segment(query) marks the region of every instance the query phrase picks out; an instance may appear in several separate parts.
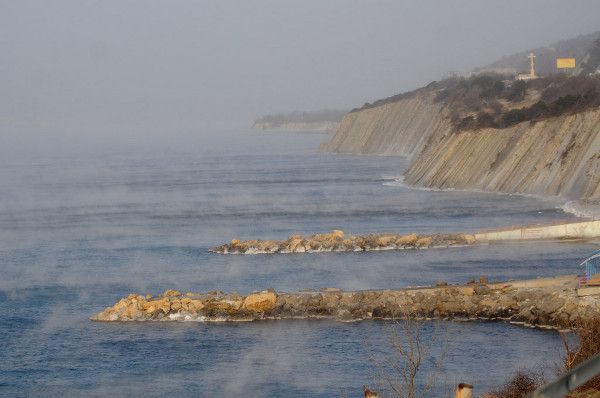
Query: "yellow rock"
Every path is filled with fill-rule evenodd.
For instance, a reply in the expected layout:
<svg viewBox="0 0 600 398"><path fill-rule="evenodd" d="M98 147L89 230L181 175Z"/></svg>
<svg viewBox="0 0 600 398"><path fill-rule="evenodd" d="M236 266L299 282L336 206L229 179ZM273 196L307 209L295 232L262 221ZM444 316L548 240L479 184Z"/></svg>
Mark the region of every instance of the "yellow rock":
<svg viewBox="0 0 600 398"><path fill-rule="evenodd" d="M248 295L244 300L243 304L243 308L251 311L258 312L265 312L270 310L274 308L276 303L276 295L272 292L264 291L262 292Z"/></svg>
<svg viewBox="0 0 600 398"><path fill-rule="evenodd" d="M168 298L164 298L160 301L160 305L159 307L165 314L169 312L171 304Z"/></svg>
<svg viewBox="0 0 600 398"><path fill-rule="evenodd" d="M159 311L159 309L153 305L152 305L145 307L144 310L147 314L153 315Z"/></svg>
<svg viewBox="0 0 600 398"><path fill-rule="evenodd" d="M160 311L164 312L165 314L169 312L171 308L171 304L168 298L163 298L158 300L147 301L141 304L141 309L148 313L154 313Z"/></svg>
<svg viewBox="0 0 600 398"><path fill-rule="evenodd" d="M304 249L304 245L303 247L304 238L298 235L294 235L289 238L288 250L292 252L296 252L301 245Z"/></svg>
<svg viewBox="0 0 600 398"><path fill-rule="evenodd" d="M230 243L232 245L230 246L235 246L239 245L240 241L239 239L232 239Z"/></svg>
<svg viewBox="0 0 600 398"><path fill-rule="evenodd" d="M169 289L165 291L162 296L165 297L177 297L183 295L178 291L170 289Z"/></svg>
<svg viewBox="0 0 600 398"><path fill-rule="evenodd" d="M211 306L219 310L227 312L233 312L237 311L241 308L242 304L242 300L236 300L224 299L226 300L215 301L211 303L210 302Z"/></svg>
<svg viewBox="0 0 600 398"><path fill-rule="evenodd" d="M130 304L130 302L127 298L123 298L112 307L112 310L116 312L121 312L127 309Z"/></svg>
<svg viewBox="0 0 600 398"><path fill-rule="evenodd" d="M415 243L419 240L418 239L417 235L413 233L414 234L405 235L398 238L397 237L396 243L397 245L402 246L417 244Z"/></svg>
<svg viewBox="0 0 600 398"><path fill-rule="evenodd" d="M134 305L130 305L125 311L122 315L121 317L124 318L135 320L135 319L139 319L142 317L143 313Z"/></svg>
<svg viewBox="0 0 600 398"><path fill-rule="evenodd" d="M343 240L345 236L345 233L341 230L334 230L331 232L331 236L332 234L334 238L341 240Z"/></svg>
<svg viewBox="0 0 600 398"><path fill-rule="evenodd" d="M476 239L474 235L468 234L461 234L460 237L466 244L470 245L475 243L476 241Z"/></svg>
<svg viewBox="0 0 600 398"><path fill-rule="evenodd" d="M188 308L190 312L196 312L196 313L203 309L205 306L205 304L200 300L191 300L188 304Z"/></svg>
<svg viewBox="0 0 600 398"><path fill-rule="evenodd" d="M423 238L419 238L415 243L416 246L419 247L427 247L431 245L433 240L431 237L421 237Z"/></svg>
<svg viewBox="0 0 600 398"><path fill-rule="evenodd" d="M395 237L393 236L378 236L376 240L377 246L382 247L386 247L392 245L392 244L395 240Z"/></svg>

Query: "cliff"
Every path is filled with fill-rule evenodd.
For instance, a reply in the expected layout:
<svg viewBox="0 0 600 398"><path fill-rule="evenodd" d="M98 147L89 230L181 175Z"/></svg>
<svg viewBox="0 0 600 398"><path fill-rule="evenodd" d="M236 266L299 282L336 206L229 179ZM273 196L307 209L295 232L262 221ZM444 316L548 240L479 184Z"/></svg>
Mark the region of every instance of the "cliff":
<svg viewBox="0 0 600 398"><path fill-rule="evenodd" d="M536 53L536 69L539 74L546 75L556 72L555 59L562 57L571 57L575 58L578 66L577 71L592 72L600 67L600 58L598 58L598 51L600 48L600 32L593 33L579 36L575 38L563 40L541 47L526 50L512 55L506 56L486 66L474 70L476 73L493 71L498 72L508 72L513 73L524 72L529 69L529 62L527 55L531 52Z"/></svg>
<svg viewBox="0 0 600 398"><path fill-rule="evenodd" d="M416 91L368 104L347 114L332 139L320 147L322 151L362 154L397 155L411 157L411 163L405 174L405 180L408 184L441 189L468 189L565 197L569 199L600 199L600 77L596 75L566 76L553 76L528 82L516 81L501 75L479 75L468 78L453 78L431 84Z"/></svg>
<svg viewBox="0 0 600 398"><path fill-rule="evenodd" d="M439 188L472 189L511 193L522 193L558 196L574 199L583 198L600 198L600 108L575 114L546 119L535 123L523 122L505 129L482 129L446 134L436 143L425 148L415 160L405 173L405 181L410 184Z"/></svg>
<svg viewBox="0 0 600 398"><path fill-rule="evenodd" d="M435 95L434 91L426 90L395 101L389 101L377 106L373 106L353 111L344 116L336 133L329 142L322 144L320 150L326 152L361 154L374 154L412 156L420 151L426 139L435 132L448 129L446 108L443 103L435 101Z"/></svg>

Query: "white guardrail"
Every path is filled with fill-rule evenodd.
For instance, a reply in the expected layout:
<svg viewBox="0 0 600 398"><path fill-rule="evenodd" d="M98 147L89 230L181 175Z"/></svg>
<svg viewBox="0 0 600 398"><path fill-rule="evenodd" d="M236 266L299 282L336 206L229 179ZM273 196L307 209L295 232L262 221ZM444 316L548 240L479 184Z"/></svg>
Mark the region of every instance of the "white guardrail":
<svg viewBox="0 0 600 398"><path fill-rule="evenodd" d="M564 397L568 394L600 374L600 354L596 354L595 356L580 364L556 380L538 389L529 396L532 398L560 398Z"/></svg>

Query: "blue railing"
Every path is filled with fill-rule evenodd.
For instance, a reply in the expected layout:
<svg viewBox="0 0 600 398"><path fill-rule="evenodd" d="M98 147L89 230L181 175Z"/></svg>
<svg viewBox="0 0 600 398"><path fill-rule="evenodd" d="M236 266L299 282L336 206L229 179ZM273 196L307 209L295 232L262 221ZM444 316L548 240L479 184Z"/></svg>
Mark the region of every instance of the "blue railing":
<svg viewBox="0 0 600 398"><path fill-rule="evenodd" d="M600 250L593 253L584 260L580 265L585 267L585 278L584 282L589 281L592 277L598 273L598 269L600 265Z"/></svg>

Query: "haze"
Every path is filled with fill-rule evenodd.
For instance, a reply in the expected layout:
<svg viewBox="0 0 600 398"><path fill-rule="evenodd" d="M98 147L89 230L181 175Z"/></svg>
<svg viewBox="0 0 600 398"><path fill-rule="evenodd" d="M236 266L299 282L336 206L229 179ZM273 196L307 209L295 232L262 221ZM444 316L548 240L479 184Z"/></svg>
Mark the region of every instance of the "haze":
<svg viewBox="0 0 600 398"><path fill-rule="evenodd" d="M255 117L268 113L327 108L347 108L413 88L444 76L449 71L465 72L511 53L599 30L600 1L520 0L489 1L473 0L449 1L283 1L279 0L229 1L89 1L80 0L24 1L4 0L0 2L0 137L47 139L70 137L99 138L126 136L168 136L181 133L201 135L214 130L247 128Z"/></svg>

